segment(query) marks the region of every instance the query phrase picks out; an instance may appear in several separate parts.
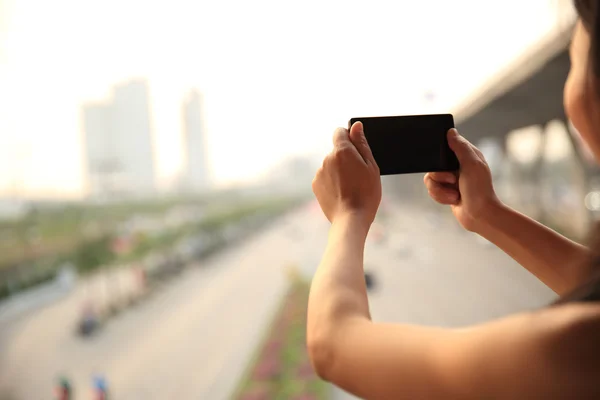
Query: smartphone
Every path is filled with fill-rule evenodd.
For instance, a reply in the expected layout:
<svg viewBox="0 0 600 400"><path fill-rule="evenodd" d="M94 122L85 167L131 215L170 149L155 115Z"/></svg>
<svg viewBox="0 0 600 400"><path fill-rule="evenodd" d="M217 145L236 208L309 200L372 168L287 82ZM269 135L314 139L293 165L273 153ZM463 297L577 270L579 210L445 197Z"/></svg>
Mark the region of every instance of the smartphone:
<svg viewBox="0 0 600 400"><path fill-rule="evenodd" d="M447 132L454 127L454 120L452 114L433 114L431 115L393 116L353 118L349 120L349 129L357 120L363 123L365 136L380 170L380 175L387 175L447 171L456 171L459 167L458 159L449 146L447 140Z"/></svg>

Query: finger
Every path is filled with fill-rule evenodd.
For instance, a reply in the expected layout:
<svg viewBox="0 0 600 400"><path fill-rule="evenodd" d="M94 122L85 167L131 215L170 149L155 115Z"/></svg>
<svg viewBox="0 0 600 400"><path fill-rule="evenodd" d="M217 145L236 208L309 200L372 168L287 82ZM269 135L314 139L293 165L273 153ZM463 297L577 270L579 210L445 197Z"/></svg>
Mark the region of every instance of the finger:
<svg viewBox="0 0 600 400"><path fill-rule="evenodd" d="M356 121L352 126L350 130L349 137L352 143L356 148L362 157L366 161L364 162L375 163L373 155L371 150L367 142L366 138L364 134L364 127L361 121Z"/></svg>
<svg viewBox="0 0 600 400"><path fill-rule="evenodd" d="M458 187L457 182L453 183L445 182L441 182L437 180L432 179L431 175L433 173L429 173L425 175L424 180L425 186L428 188L432 186L438 186L458 191Z"/></svg>
<svg viewBox="0 0 600 400"><path fill-rule="evenodd" d="M455 174L451 172L432 172L425 175L425 179L430 179L436 182L441 183L450 184L454 184L457 182L457 178Z"/></svg>
<svg viewBox="0 0 600 400"><path fill-rule="evenodd" d="M454 205L458 204L460 197L459 193L457 189L442 185L431 180L429 180L426 184L430 197L437 202L441 204L448 205Z"/></svg>
<svg viewBox="0 0 600 400"><path fill-rule="evenodd" d="M485 158L483 154L478 148L473 146L474 147L472 147L476 155L483 161L485 161Z"/></svg>
<svg viewBox="0 0 600 400"><path fill-rule="evenodd" d="M333 138L333 145L336 147L340 147L348 144L351 143L349 137L349 133L347 129L339 127L334 131Z"/></svg>
<svg viewBox="0 0 600 400"><path fill-rule="evenodd" d="M479 160L472 144L459 134L455 128L451 128L448 133L448 141L449 145L452 150L456 155L458 159L460 164L466 165Z"/></svg>

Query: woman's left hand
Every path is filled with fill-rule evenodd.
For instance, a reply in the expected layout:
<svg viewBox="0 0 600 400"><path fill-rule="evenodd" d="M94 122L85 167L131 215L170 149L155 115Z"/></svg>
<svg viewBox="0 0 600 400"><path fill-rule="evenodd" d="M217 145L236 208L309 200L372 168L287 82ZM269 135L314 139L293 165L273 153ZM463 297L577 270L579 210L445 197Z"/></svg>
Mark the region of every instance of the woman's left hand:
<svg viewBox="0 0 600 400"><path fill-rule="evenodd" d="M357 215L367 228L372 224L381 200L382 193L380 173L364 134L362 122L356 122L351 128L350 132L343 128L338 128L335 132L333 137L334 149L324 160L315 177L312 184L313 191L325 215L332 224L336 219L349 215Z"/></svg>

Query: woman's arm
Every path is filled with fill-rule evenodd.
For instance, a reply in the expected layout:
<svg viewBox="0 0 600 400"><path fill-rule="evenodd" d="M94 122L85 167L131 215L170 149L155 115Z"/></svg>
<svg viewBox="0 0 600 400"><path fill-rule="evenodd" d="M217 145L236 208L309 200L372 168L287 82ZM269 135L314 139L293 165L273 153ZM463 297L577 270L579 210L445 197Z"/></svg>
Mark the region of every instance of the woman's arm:
<svg viewBox="0 0 600 400"><path fill-rule="evenodd" d="M337 217L331 228L327 249L312 283L308 311L307 341L312 362L319 376L364 399L499 399L532 398L556 399L571 398L596 398L600 393L596 380L600 369L597 336L600 332L600 307L593 305L575 305L552 308L535 313L525 313L467 329L449 329L409 325L373 323L370 319L362 266L363 252L367 228L362 217L350 214Z"/></svg>
<svg viewBox="0 0 600 400"><path fill-rule="evenodd" d="M355 123L349 133L344 129L337 130L334 139L335 149L325 160L313 182L313 190L326 216L332 223L327 249L312 283L308 309L307 342L312 363L321 377L365 399L437 399L600 398L600 387L596 383L600 372L600 342L596 339L600 333L600 308L596 305L572 305L555 307L536 313L527 313L468 329L454 330L431 327L372 323L369 316L368 303L362 268L365 239L381 199L381 184L378 169L364 137L361 123Z"/></svg>
<svg viewBox="0 0 600 400"><path fill-rule="evenodd" d="M331 337L331 328L337 325L338 321L346 321L352 319L370 321L370 315L363 266L364 249L368 228L361 222L362 218L352 214L348 214L337 219L332 225L329 235L329 241L320 265L312 281L308 306L307 337L308 345L316 368L328 364L329 354L329 346L320 346Z"/></svg>
<svg viewBox="0 0 600 400"><path fill-rule="evenodd" d="M461 168L459 176L449 173L430 173L425 176L425 183L432 198L442 204L450 205L457 220L468 230L479 234L499 247L558 294L563 294L578 286L589 274L587 259L589 255L588 249L562 236L554 231L502 204L494 192L490 170L481 152L454 130L450 131L448 137L449 144L459 159Z"/></svg>
<svg viewBox="0 0 600 400"><path fill-rule="evenodd" d="M568 239L549 228L501 203L496 203L489 211L486 217L475 223L474 231L496 245L533 274L558 294L563 295L582 283L591 271L587 268L592 264L587 262L590 255L588 248Z"/></svg>

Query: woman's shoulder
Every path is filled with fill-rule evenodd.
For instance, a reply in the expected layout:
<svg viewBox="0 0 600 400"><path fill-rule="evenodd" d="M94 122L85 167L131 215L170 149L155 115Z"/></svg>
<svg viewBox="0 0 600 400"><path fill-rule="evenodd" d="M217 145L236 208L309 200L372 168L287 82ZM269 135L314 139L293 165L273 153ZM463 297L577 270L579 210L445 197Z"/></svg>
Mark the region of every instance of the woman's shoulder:
<svg viewBox="0 0 600 400"><path fill-rule="evenodd" d="M540 320L549 328L549 348L553 357L559 365L570 366L571 370L575 370L581 379L581 384L585 385L591 382L597 382L597 378L600 374L600 324L600 302L568 302L541 310L539 314Z"/></svg>

